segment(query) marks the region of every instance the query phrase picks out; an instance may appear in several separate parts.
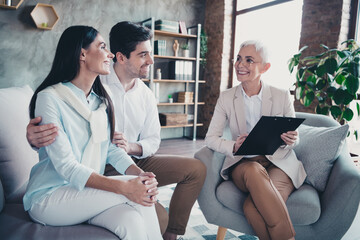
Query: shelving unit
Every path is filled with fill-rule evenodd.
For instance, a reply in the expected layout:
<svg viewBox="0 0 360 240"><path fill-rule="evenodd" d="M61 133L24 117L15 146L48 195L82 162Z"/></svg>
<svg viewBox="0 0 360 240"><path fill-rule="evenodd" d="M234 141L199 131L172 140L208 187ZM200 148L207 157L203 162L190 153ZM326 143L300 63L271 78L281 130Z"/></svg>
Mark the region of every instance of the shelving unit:
<svg viewBox="0 0 360 240"><path fill-rule="evenodd" d="M11 6L6 5L4 1L2 0L0 0L0 7L3 8L15 10L19 8L19 7L23 2L25 0L12 0L11 2Z"/></svg>
<svg viewBox="0 0 360 240"><path fill-rule="evenodd" d="M167 49L166 54L158 55L153 55L154 63L150 68L150 75L149 79L143 79L144 82L148 84L151 89L155 92L155 84L160 86L161 91L160 102L158 103L159 113L164 113L169 112L169 109L176 107L182 107L182 113L189 113L193 114L193 120L185 124L162 126L161 129L178 128L183 128L183 136L190 137L195 141L196 139L197 127L203 126L203 124L198 122L198 107L205 104L204 102L199 102L199 85L206 82L203 80L199 80L200 52L200 42L201 24L197 24L196 26L188 27L188 29L194 29L197 34L187 34L168 32L160 30L155 30L155 18L153 17L140 22L144 25L150 28L153 34L152 45L153 51L155 46L154 41L159 39L166 40ZM185 80L181 80L169 79L170 71L168 66L169 62L174 60L187 61L191 61L193 66L193 71L191 75L191 79ZM177 93L172 90L178 87L183 89L180 91L193 92L194 97L193 102L174 102L172 103L166 102L168 94L172 94ZM176 56L172 55L172 46L175 39L176 39L180 42L192 43L192 47L190 50L190 57ZM157 64L162 64L160 68L167 71L163 75L163 79L155 79L155 73L154 69ZM187 128L192 128L192 133L188 134Z"/></svg>

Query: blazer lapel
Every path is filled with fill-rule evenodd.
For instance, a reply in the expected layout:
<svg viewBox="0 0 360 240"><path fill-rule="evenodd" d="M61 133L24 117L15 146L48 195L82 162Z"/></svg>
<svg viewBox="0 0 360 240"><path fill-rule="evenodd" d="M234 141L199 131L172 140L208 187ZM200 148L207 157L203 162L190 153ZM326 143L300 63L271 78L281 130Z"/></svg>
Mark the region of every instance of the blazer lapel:
<svg viewBox="0 0 360 240"><path fill-rule="evenodd" d="M262 115L265 116L271 116L272 106L272 97L270 87L262 81L263 87L262 104Z"/></svg>
<svg viewBox="0 0 360 240"><path fill-rule="evenodd" d="M237 123L238 129L238 133L245 133L246 131L246 123L245 110L243 97L241 89L241 83L237 88L235 92L233 102L233 106L235 111L235 115Z"/></svg>

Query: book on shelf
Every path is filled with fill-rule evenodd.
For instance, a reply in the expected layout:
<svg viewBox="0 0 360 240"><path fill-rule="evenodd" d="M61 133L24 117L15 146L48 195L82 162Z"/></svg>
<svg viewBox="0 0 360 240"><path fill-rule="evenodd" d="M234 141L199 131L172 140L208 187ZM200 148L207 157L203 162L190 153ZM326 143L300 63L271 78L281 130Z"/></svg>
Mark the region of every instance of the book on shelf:
<svg viewBox="0 0 360 240"><path fill-rule="evenodd" d="M193 62L191 61L176 60L174 61L170 61L169 64L169 77L170 79L181 80L191 80L192 78L193 66Z"/></svg>
<svg viewBox="0 0 360 240"><path fill-rule="evenodd" d="M155 40L154 43L154 54L157 55L165 56L166 54L166 40Z"/></svg>
<svg viewBox="0 0 360 240"><path fill-rule="evenodd" d="M186 26L185 21L179 21L179 29L181 34L187 34L187 30Z"/></svg>

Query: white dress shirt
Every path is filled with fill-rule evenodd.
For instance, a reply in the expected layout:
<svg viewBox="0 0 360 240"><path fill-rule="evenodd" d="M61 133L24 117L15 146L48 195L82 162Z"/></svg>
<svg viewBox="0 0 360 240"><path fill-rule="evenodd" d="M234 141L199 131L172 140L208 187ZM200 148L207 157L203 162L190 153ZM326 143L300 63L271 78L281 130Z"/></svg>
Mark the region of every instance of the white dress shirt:
<svg viewBox="0 0 360 240"><path fill-rule="evenodd" d="M143 152L142 156L133 156L140 158L145 158L154 154L158 149L160 145L160 131L161 129L159 120L156 100L153 93L140 79L136 79L135 84L131 89L126 92L123 86L120 82L113 68L109 75L100 76L102 83L107 85L113 93L110 94L114 105L116 127L116 131L123 133L128 142L140 144Z"/></svg>
<svg viewBox="0 0 360 240"><path fill-rule="evenodd" d="M243 88L244 87L241 87L242 93L243 91L243 96L245 105L246 121L247 133L250 133L251 131L262 116L261 110L262 108L262 92L263 87L261 86L260 92L256 95L254 95L250 97L246 94ZM259 155L246 155L247 158L258 156Z"/></svg>

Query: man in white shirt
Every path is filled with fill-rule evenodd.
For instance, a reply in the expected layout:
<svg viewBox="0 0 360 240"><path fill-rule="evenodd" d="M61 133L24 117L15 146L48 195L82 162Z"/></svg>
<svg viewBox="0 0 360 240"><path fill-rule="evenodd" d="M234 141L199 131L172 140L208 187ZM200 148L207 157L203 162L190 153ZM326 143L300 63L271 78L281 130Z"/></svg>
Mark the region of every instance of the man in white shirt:
<svg viewBox="0 0 360 240"><path fill-rule="evenodd" d="M113 69L110 75L101 76L102 83L108 85L111 90L111 97L114 104L116 125L116 132L114 136L113 143L122 148L132 157L137 165L145 171L155 173L160 186L177 183L169 207L169 222L163 238L168 240L176 239L177 235L184 235L192 207L200 191L206 176L205 166L197 159L171 155L154 155L160 146L160 125L155 97L151 91L140 79L148 77L150 65L154 63L151 54L152 50L150 40L152 36L148 28L129 22L120 22L111 29L110 36L110 49L115 55ZM51 125L36 126L42 118L36 118L31 120L27 128L27 139L33 146L40 147L52 144L57 134L57 129Z"/></svg>

